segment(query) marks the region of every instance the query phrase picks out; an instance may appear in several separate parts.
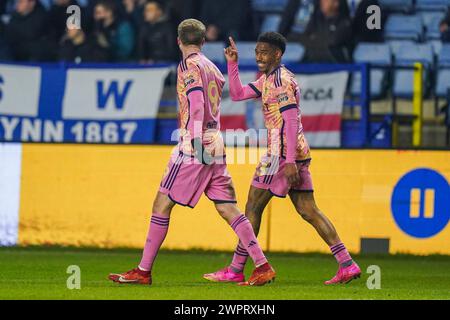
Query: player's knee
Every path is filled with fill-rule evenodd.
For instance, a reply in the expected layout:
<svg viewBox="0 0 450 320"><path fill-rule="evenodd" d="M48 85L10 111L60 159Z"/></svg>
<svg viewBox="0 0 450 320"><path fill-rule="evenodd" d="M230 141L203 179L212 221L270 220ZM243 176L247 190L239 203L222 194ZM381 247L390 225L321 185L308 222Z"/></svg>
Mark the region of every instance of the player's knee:
<svg viewBox="0 0 450 320"><path fill-rule="evenodd" d="M152 208L152 212L155 213L166 215L168 215L169 216L171 211L171 207L165 204L154 202Z"/></svg>
<svg viewBox="0 0 450 320"><path fill-rule="evenodd" d="M238 208L237 208L235 204L216 204L215 207L220 216L228 222L230 222L240 214L240 212Z"/></svg>
<svg viewBox="0 0 450 320"><path fill-rule="evenodd" d="M165 215L170 216L171 211L173 207L173 203L170 201L169 201L163 197L159 196L157 196L154 201L152 207L152 212Z"/></svg>

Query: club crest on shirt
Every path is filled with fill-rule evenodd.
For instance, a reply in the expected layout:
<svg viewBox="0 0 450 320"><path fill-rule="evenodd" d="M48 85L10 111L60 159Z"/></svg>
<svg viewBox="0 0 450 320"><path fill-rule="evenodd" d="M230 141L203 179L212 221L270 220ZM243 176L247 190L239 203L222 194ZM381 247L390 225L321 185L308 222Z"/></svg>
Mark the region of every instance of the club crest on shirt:
<svg viewBox="0 0 450 320"><path fill-rule="evenodd" d="M257 176L263 176L267 175L268 171L271 166L271 163L269 162L261 161L261 162L257 168L256 173Z"/></svg>

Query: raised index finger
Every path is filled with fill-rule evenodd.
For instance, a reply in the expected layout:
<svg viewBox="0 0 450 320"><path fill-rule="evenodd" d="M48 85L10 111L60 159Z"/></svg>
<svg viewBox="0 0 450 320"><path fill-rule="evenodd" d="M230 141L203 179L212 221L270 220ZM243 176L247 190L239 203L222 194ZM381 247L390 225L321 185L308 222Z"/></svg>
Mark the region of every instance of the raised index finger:
<svg viewBox="0 0 450 320"><path fill-rule="evenodd" d="M237 48L235 43L232 37L230 35L229 40L230 44L232 48L236 50Z"/></svg>

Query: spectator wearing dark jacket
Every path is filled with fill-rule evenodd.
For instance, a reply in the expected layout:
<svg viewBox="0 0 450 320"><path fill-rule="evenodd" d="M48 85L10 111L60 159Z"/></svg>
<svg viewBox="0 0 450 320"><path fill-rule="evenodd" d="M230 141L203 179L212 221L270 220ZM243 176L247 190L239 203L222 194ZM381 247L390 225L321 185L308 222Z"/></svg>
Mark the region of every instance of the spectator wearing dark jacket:
<svg viewBox="0 0 450 320"><path fill-rule="evenodd" d="M305 47L305 62L312 62L345 63L351 61L350 54L350 50L352 42L352 27L350 18L348 5L346 0L319 0L315 7L315 10L308 24L304 33L301 37L301 42Z"/></svg>
<svg viewBox="0 0 450 320"><path fill-rule="evenodd" d="M80 7L81 27L86 31L86 16L85 11L81 8L76 0L54 0L54 1L48 13L48 21L50 29L50 36L52 36L56 42L59 42L65 33L67 20L69 16L67 12L67 8L73 5Z"/></svg>
<svg viewBox="0 0 450 320"><path fill-rule="evenodd" d="M123 0L111 0L113 3L115 11L116 17L121 19L125 18L126 14L126 10L125 9ZM88 17L89 21L90 20L94 19L94 15L95 7L96 7L98 3L102 2L104 0L87 0L86 13Z"/></svg>
<svg viewBox="0 0 450 320"><path fill-rule="evenodd" d="M443 42L450 42L450 8L449 6L446 17L441 21L440 26L441 38Z"/></svg>
<svg viewBox="0 0 450 320"><path fill-rule="evenodd" d="M288 38L291 32L292 26L294 25L294 21L297 14L302 4L302 0L288 0L287 4L286 5L283 10L282 16L281 17L281 21L278 28L278 32L280 33L287 38Z"/></svg>
<svg viewBox="0 0 450 320"><path fill-rule="evenodd" d="M103 0L77 0L80 1L87 1L87 4L84 8L84 14L85 18L84 19L86 22L86 26L85 31L91 33L95 26L95 20L94 16L96 7L98 3L105 1ZM119 20L127 20L127 14L125 9L123 0L110 0L114 9L115 18Z"/></svg>
<svg viewBox="0 0 450 320"><path fill-rule="evenodd" d="M56 47L56 43L51 42L47 35L49 30L47 22L47 15L45 9L35 0L17 0L15 10L11 17L11 19L5 30L5 35L13 56L16 61L46 61L54 59L54 54Z"/></svg>
<svg viewBox="0 0 450 320"><path fill-rule="evenodd" d="M174 26L178 26L181 21L190 18L200 19L200 13L202 5L202 0L167 0L167 6L166 10L170 20Z"/></svg>
<svg viewBox="0 0 450 320"><path fill-rule="evenodd" d="M106 49L110 52L111 62L123 62L131 60L135 43L133 30L130 23L128 21L119 19L115 3L113 0L100 0L94 8L94 34L98 43L101 47Z"/></svg>
<svg viewBox="0 0 450 320"><path fill-rule="evenodd" d="M6 13L7 1L0 1L0 15L2 15Z"/></svg>
<svg viewBox="0 0 450 320"><path fill-rule="evenodd" d="M352 24L354 45L360 42L383 42L383 27L385 19L385 16L380 9L381 19L381 29L369 29L367 26L367 22L369 18L370 14L366 13L369 7L374 5L379 6L378 0L362 0L358 5L356 9Z"/></svg>
<svg viewBox="0 0 450 320"><path fill-rule="evenodd" d="M145 5L147 1L145 0L123 0L122 2L124 9L124 16L126 20L130 22L135 32L137 32L143 22L143 12Z"/></svg>
<svg viewBox="0 0 450 320"><path fill-rule="evenodd" d="M232 0L220 1L204 0L201 9L200 20L206 25L206 41L226 41L229 35L238 40L254 40L254 36L251 9L251 4L249 0Z"/></svg>
<svg viewBox="0 0 450 320"><path fill-rule="evenodd" d="M101 47L93 36L86 35L82 29L67 29L65 35L62 37L59 50L59 60L61 61L77 63L86 62L106 62L110 60L109 51L105 48Z"/></svg>
<svg viewBox="0 0 450 320"><path fill-rule="evenodd" d="M138 58L141 63L168 62L177 60L177 51L175 29L173 25L168 21L160 3L156 1L150 1L145 5L144 12L144 22L141 26L138 43Z"/></svg>
<svg viewBox="0 0 450 320"><path fill-rule="evenodd" d="M7 42L6 43L5 34L5 27L2 21L0 21L0 61L8 61L12 59L10 49Z"/></svg>

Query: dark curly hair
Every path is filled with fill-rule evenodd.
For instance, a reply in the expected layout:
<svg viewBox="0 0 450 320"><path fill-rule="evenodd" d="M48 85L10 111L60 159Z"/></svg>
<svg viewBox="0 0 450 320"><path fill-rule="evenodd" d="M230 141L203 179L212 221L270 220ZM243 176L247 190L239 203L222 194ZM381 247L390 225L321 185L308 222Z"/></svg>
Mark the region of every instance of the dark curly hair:
<svg viewBox="0 0 450 320"><path fill-rule="evenodd" d="M257 40L257 42L262 42L270 44L281 50L282 54L284 54L286 48L286 44L287 40L284 36L277 32L267 32L260 34Z"/></svg>

